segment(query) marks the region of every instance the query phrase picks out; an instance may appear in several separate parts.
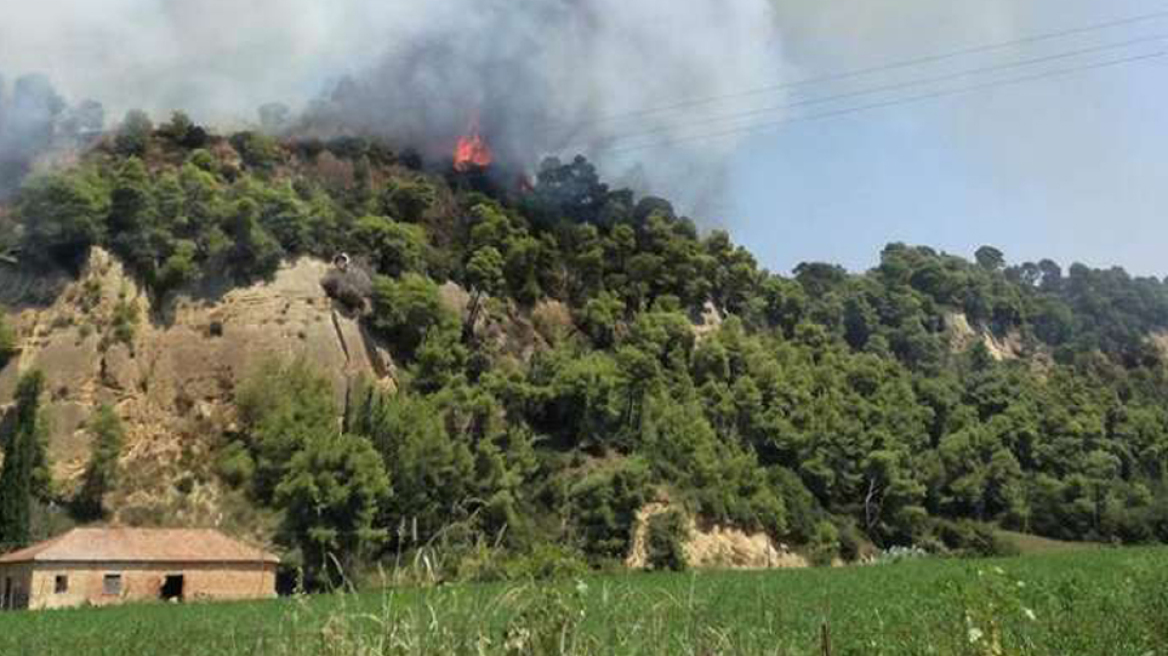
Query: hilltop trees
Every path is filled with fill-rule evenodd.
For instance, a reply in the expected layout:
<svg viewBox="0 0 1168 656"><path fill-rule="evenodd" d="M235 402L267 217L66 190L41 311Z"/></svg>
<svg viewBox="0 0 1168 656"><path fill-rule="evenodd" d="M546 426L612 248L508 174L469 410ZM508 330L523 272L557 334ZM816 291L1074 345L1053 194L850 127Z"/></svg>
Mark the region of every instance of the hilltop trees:
<svg viewBox="0 0 1168 656"><path fill-rule="evenodd" d="M1138 542L1168 539L1163 505L1168 501L1168 381L1154 336L1168 329L1168 286L1163 281L1046 260L1013 264L994 246L980 247L971 260L923 247L889 243L873 270L856 274L829 263L803 262L788 277L765 270L724 231L702 232L667 201L607 187L587 159L544 162L531 189L470 191L453 172L446 178L422 173L415 158L362 138L306 141L289 148L254 132L192 141L189 121L178 115L157 131L127 119L124 143L101 147L75 168L34 179L20 193L15 206L25 250L45 262L75 263L91 244L111 248L156 296L164 296L206 276L247 281L271 276L288 256L349 254L371 270L346 292L325 280L394 355L396 392L350 389L343 409L331 379L302 362L268 364L237 389L240 430L226 439L217 457L218 473L285 518L283 539L323 576L331 566L437 539L465 549L486 539L516 553L552 541L597 563L623 557L640 507L655 499L710 520L770 533L825 561L879 546L915 544L942 552L995 549L992 525L1066 538Z"/></svg>

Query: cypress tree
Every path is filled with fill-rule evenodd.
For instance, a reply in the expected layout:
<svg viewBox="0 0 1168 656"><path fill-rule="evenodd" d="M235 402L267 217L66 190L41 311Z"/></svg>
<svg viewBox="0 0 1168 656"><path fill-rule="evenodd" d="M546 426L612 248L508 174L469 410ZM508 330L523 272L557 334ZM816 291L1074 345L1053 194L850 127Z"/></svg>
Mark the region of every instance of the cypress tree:
<svg viewBox="0 0 1168 656"><path fill-rule="evenodd" d="M39 447L38 420L39 401L44 382L43 376L38 370L27 374L20 380L16 392L16 413L11 432L4 437L4 461L0 476L0 545L7 549L15 549L27 545L30 539L30 521L34 474L37 464Z"/></svg>

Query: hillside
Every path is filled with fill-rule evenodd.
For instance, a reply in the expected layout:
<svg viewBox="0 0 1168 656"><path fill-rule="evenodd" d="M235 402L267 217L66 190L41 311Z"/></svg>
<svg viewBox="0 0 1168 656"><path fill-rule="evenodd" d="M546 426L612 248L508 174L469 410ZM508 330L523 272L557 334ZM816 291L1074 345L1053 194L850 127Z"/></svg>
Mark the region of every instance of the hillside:
<svg viewBox="0 0 1168 656"><path fill-rule="evenodd" d="M10 308L0 328L0 404L21 395L5 429L5 453L15 450L23 433L43 435L50 478L33 487L42 527L79 519L77 495L97 495L97 518L134 523L224 523L274 542L312 570L367 563L421 544L442 544L452 574L499 575L482 550L497 544L504 559L609 563L628 557L640 510L656 501L689 516L647 523L648 562L668 566L673 542L688 532L765 534L763 552L787 543L814 562L862 558L874 548L913 544L935 552L989 553L1002 548L994 526L1066 540L1147 542L1168 540L1168 392L1161 335L1168 329L1168 286L1157 280L1047 261L1010 265L996 248L983 247L971 261L922 247L889 244L878 267L858 275L825 263L802 263L790 278L765 271L723 231L704 233L665 201L607 187L586 160L546 161L530 183L499 167L452 166L361 138L278 140L251 131L218 138L178 115L156 128L137 115L68 168L32 178L0 215L0 299ZM46 377L38 394L16 394L19 380L37 369ZM98 422L107 406L117 419Z"/></svg>

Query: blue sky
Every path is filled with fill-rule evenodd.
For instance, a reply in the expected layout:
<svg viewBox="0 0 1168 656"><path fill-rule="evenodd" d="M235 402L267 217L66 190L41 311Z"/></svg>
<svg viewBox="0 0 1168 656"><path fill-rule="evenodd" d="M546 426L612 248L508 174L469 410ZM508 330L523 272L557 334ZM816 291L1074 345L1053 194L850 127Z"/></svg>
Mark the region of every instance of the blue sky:
<svg viewBox="0 0 1168 656"><path fill-rule="evenodd" d="M1168 122L1168 60L1156 59L1033 83L978 92L780 128L745 141L734 155L727 204L718 219L770 269L785 273L802 261L829 260L859 271L874 265L883 245L894 240L927 245L968 256L981 244L996 244L1013 261L1051 257L1065 266L1077 260L1093 266L1122 265L1135 275L1168 275ZM785 54L795 80L1166 10L1168 3L1145 0L1044 0L944 3L909 0L839 0L829 3L779 2ZM814 92L828 95L883 84L1168 32L1167 18L1024 48L1018 48L816 88ZM1165 49L1167 41L1048 65L1057 68Z"/></svg>

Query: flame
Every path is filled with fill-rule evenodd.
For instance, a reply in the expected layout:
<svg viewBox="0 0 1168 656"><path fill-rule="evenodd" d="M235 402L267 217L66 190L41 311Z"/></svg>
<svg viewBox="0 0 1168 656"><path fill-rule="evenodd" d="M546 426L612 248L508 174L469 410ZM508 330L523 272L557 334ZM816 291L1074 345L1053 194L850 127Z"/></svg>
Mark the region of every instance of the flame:
<svg viewBox="0 0 1168 656"><path fill-rule="evenodd" d="M480 133L477 119L472 121L471 127L468 134L459 138L454 153L454 167L456 171L463 172L476 168L486 168L492 163L493 159L492 151Z"/></svg>

